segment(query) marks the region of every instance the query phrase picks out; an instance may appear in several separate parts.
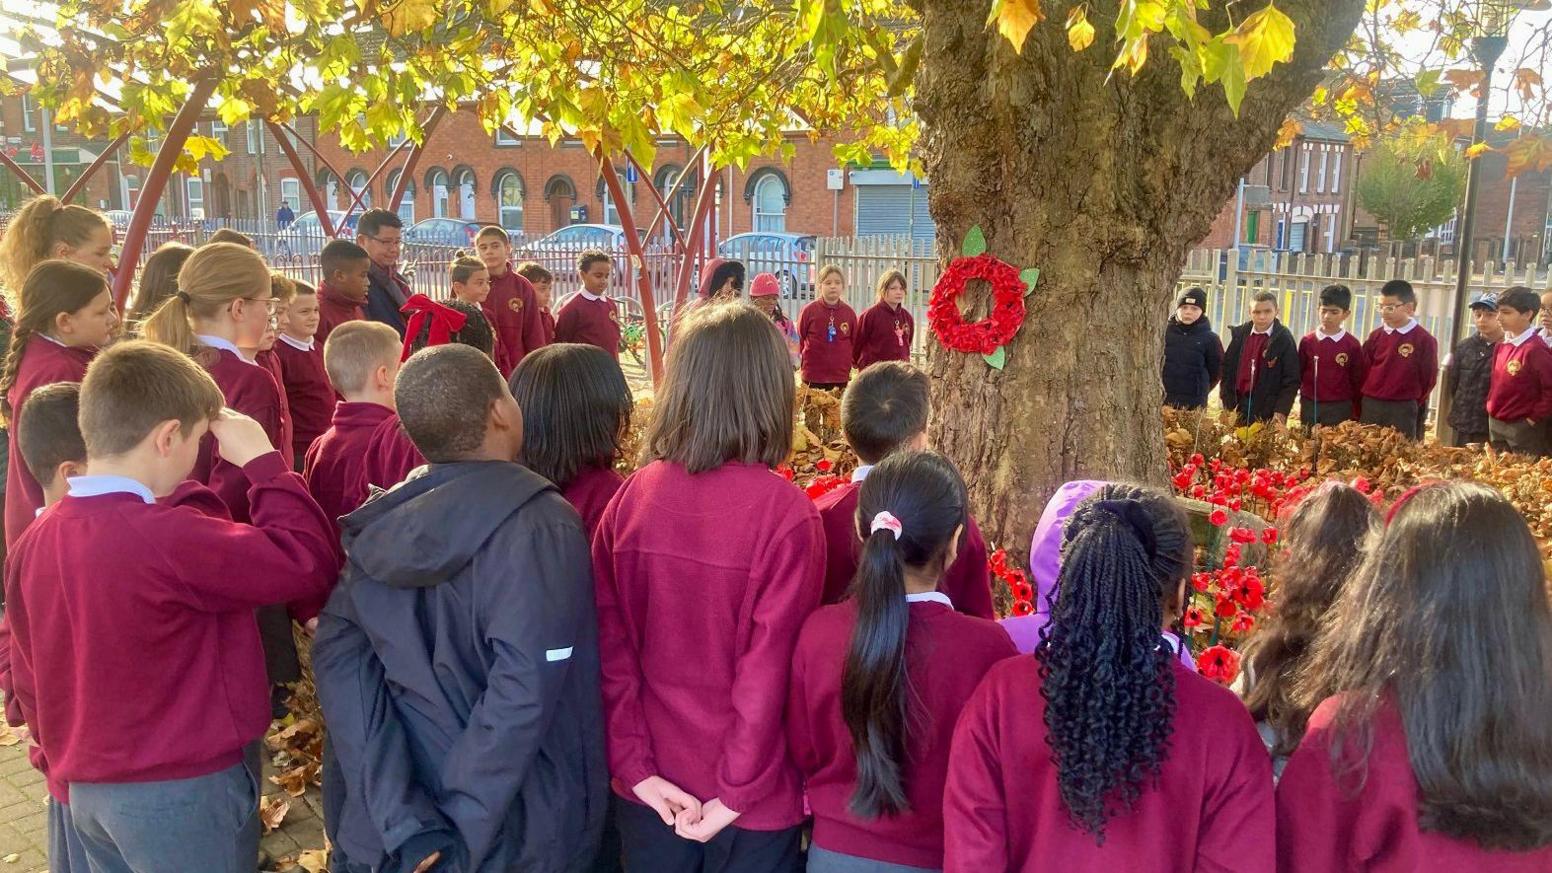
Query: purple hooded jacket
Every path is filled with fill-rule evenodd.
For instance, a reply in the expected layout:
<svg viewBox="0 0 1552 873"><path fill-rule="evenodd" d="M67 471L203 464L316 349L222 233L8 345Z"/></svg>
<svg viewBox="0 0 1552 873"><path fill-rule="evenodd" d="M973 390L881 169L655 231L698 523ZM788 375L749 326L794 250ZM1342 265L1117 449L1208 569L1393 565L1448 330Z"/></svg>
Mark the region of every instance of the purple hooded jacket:
<svg viewBox="0 0 1552 873"><path fill-rule="evenodd" d="M1104 486L1106 482L1095 480L1076 480L1063 485L1048 502L1034 532L1030 553L1030 572L1035 588L1035 611L1029 615L1008 617L1000 622L1021 654L1032 654L1039 642L1040 633L1050 620L1050 602L1057 583L1065 523L1080 503ZM1164 637L1177 652L1183 664L1194 671L1194 660L1175 634L1165 630Z"/></svg>

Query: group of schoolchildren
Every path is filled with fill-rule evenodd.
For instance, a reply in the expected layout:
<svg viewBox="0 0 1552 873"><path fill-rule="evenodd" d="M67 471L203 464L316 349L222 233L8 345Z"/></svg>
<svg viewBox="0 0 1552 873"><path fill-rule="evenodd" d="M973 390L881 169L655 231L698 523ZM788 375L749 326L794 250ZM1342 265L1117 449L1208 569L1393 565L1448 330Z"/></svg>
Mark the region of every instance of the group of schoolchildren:
<svg viewBox="0 0 1552 873"><path fill-rule="evenodd" d="M1552 859L1552 610L1531 531L1503 496L1474 484L1434 485L1404 496L1385 523L1352 487L1325 484L1287 520L1278 610L1247 652L1244 700L1196 674L1181 622L1194 562L1189 522L1166 493L1120 483L1072 482L1053 497L1030 548L1040 610L995 623L986 556L959 470L927 446L928 376L900 360L822 372L842 385L842 427L862 466L818 504L774 470L790 455L796 399L791 350L769 307L726 300L682 315L632 475L614 472L633 407L612 347L562 342L524 349L504 379L492 331L469 331L490 295L470 264L455 306L432 308L404 293L401 333L348 307L395 274L331 254L318 301L324 376L341 398L294 473L277 384L258 358L284 285L237 241L187 251L167 297L144 321L144 340L114 341L117 320L105 277L84 255L101 217L51 201L0 244L0 262L25 271L3 385L14 458L8 483L4 689L7 720L30 731L32 759L50 785L51 870L252 872L259 854L257 743L274 715L262 632L268 613L313 629L312 662L327 727L323 795L333 871L593 871L883 873L1018 871L1547 871ZM823 299L800 319L802 342L833 343L862 331ZM311 308L288 310L286 335L306 347Z"/></svg>
<svg viewBox="0 0 1552 873"><path fill-rule="evenodd" d="M1286 421L1297 397L1304 426L1332 426L1351 420L1392 427L1414 441L1424 434L1429 398L1438 379L1438 342L1416 321L1416 292L1406 280L1391 280L1382 287L1379 309L1382 323L1362 343L1343 327L1352 310L1352 292L1346 285L1328 285L1318 294L1320 326L1296 342L1278 318L1278 297L1264 290L1252 296L1249 322L1233 327L1226 352L1205 316L1206 295L1202 288L1190 288L1179 299L1168 328L1163 369L1166 405L1182 408L1205 407L1209 392L1217 386L1223 408L1235 412L1240 423ZM1538 297L1531 289L1516 285L1499 294L1481 293L1469 304L1476 331L1461 341L1446 359L1444 370L1452 400L1448 417L1454 446L1489 444L1496 449L1541 456L1552 452L1552 292Z"/></svg>

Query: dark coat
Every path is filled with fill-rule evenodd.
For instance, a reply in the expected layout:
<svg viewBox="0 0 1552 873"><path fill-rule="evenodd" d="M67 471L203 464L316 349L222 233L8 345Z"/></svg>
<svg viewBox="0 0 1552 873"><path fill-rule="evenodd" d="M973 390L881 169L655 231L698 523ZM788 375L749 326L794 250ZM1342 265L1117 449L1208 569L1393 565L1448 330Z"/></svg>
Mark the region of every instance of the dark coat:
<svg viewBox="0 0 1552 873"><path fill-rule="evenodd" d="M1241 420L1268 421L1274 414L1289 415L1300 387L1300 370L1296 343L1290 332L1278 321L1274 321L1267 344L1257 365L1256 383L1248 398L1237 394L1236 385L1241 352L1253 326L1248 322L1231 328L1231 341L1223 359L1220 398L1225 409L1239 411ZM1245 414L1244 404L1248 399L1249 415Z"/></svg>
<svg viewBox="0 0 1552 873"><path fill-rule="evenodd" d="M1219 382L1224 351L1221 341L1212 328L1206 315L1189 325L1183 324L1171 316L1166 332L1162 375L1166 404L1183 408L1198 408L1206 405L1209 393Z"/></svg>
<svg viewBox="0 0 1552 873"><path fill-rule="evenodd" d="M369 271L369 285L363 314L367 320L380 322L392 327L403 337L406 330L406 321L400 310L403 304L401 298L406 299L410 293L407 285L396 271L391 273L373 263ZM396 295L389 283L396 283L401 293Z"/></svg>
<svg viewBox="0 0 1552 873"><path fill-rule="evenodd" d="M325 781L344 790L335 832L349 861L378 870L409 870L433 850L444 852L437 870L566 873L589 870L598 848L608 796L596 624L589 546L577 514L549 482L515 463L472 462L430 465L341 520L348 564L320 620L312 661L340 778Z"/></svg>
<svg viewBox="0 0 1552 873"><path fill-rule="evenodd" d="M1494 364L1495 344L1487 340L1479 333L1474 333L1458 343L1447 365L1445 378L1451 389L1453 398L1448 423L1460 434L1479 435L1488 432L1488 420L1486 402Z"/></svg>

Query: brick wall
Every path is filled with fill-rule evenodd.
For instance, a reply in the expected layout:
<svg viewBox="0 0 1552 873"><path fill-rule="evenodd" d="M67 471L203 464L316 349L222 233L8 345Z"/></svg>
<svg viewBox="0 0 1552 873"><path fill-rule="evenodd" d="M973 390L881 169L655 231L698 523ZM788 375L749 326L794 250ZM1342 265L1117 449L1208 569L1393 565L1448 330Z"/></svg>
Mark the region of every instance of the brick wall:
<svg viewBox="0 0 1552 873"><path fill-rule="evenodd" d="M1351 234L1351 189L1354 177L1354 154L1350 144L1298 136L1289 147L1266 155L1245 177L1246 185L1269 187L1271 207L1246 207L1240 221L1242 239L1249 246L1289 249L1292 223L1305 222L1308 228L1302 250L1313 252L1339 251ZM1206 248L1230 248L1234 246L1235 208L1238 199L1237 192L1229 197L1198 246ZM1283 224L1283 240L1279 247L1278 222Z"/></svg>

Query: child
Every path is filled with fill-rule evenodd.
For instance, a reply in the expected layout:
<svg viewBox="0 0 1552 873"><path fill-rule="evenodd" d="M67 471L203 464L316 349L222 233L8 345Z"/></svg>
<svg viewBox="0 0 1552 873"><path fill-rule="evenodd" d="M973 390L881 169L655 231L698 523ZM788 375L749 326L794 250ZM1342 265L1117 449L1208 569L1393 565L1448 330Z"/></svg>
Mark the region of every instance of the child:
<svg viewBox="0 0 1552 873"><path fill-rule="evenodd" d="M455 852L448 869L586 871L596 849L608 796L598 664L598 633L588 570L588 545L576 514L548 481L513 462L523 440L522 413L489 357L457 344L422 350L403 364L394 395L404 426L430 464L403 485L373 500L342 520L347 569L319 624L313 659L320 697L346 790L337 838L352 862L376 869L409 869L435 851ZM403 822L388 832L404 846L384 847L383 820ZM392 854L405 860L403 866L384 866Z"/></svg>
<svg viewBox="0 0 1552 873"><path fill-rule="evenodd" d="M1361 395L1365 372L1361 343L1343 328L1343 323L1350 314L1352 293L1346 285L1334 284L1321 289L1319 300L1320 326L1299 341L1298 358L1302 381L1300 397L1301 421L1307 429L1317 426L1335 426L1356 418L1355 404Z"/></svg>
<svg viewBox="0 0 1552 873"><path fill-rule="evenodd" d="M819 274L820 298L803 307L798 320L802 379L809 387L823 389L843 389L849 380L853 357L854 340L857 333L857 318L851 307L841 299L845 289L845 276L837 265L830 264L821 268Z"/></svg>
<svg viewBox="0 0 1552 873"><path fill-rule="evenodd" d="M105 275L114 267L111 252L114 241L112 228L100 212L81 206L64 204L53 195L40 195L28 201L10 220L0 238L0 286L13 291L22 288L33 268L44 260L60 259L74 262Z"/></svg>
<svg viewBox="0 0 1552 873"><path fill-rule="evenodd" d="M330 426L309 448L305 457L304 475L310 491L332 522L356 509L367 499L365 460L368 443L377 426L393 414L393 386L399 367L400 340L392 329L379 323L362 321L341 326L324 346L324 361L329 380L344 398L335 405Z"/></svg>
<svg viewBox="0 0 1552 873"><path fill-rule="evenodd" d="M1287 765L1277 790L1277 845L1281 872L1322 873L1360 869L1382 873L1442 873L1467 870L1500 873L1542 873L1552 868L1552 683L1552 614L1538 546L1520 513L1495 489L1476 483L1459 482L1422 488L1399 509L1322 626L1300 698L1315 708L1302 741Z"/></svg>
<svg viewBox="0 0 1552 873"><path fill-rule="evenodd" d="M26 400L35 388L55 382L79 382L98 349L111 341L118 319L105 275L80 264L62 260L48 260L34 268L20 287L19 309L0 381L0 409L13 430L24 413ZM5 492L5 540L9 547L32 522L37 510L44 504L42 490L25 465L14 440L10 443Z"/></svg>
<svg viewBox="0 0 1552 873"><path fill-rule="evenodd" d="M729 304L697 310L683 322L644 438L643 465L627 480L603 513L593 543L610 769L621 802L617 806L627 870L793 870L797 864L803 811L800 775L787 753L781 722L794 643L804 620L819 605L823 571L823 532L816 509L803 493L773 471L789 455L795 390L783 343L766 316L746 304Z"/></svg>
<svg viewBox="0 0 1552 873"><path fill-rule="evenodd" d="M324 517L253 420L222 410L223 396L210 377L184 356L148 342L126 342L106 351L91 365L80 391L80 419L91 475L70 480L69 493L18 542L6 567L13 678L18 703L48 763L49 793L66 802L92 870L163 869L221 871L253 870L258 844L257 787L242 752L269 724L262 659L252 611L261 604L315 597L325 589L338 564ZM251 482L252 526L213 518L191 508L156 503L188 477L207 427ZM142 725L154 742L124 743L123 725ZM82 543L114 543L112 559Z"/></svg>
<svg viewBox="0 0 1552 873"><path fill-rule="evenodd" d="M320 267L323 278L318 290L319 324L315 337L317 342L325 343L334 329L347 322L365 319L363 307L366 300L371 262L365 250L354 243L344 240L332 240L323 247L320 257Z"/></svg>
<svg viewBox="0 0 1552 873"><path fill-rule="evenodd" d="M1552 346L1552 290L1542 294L1540 298L1541 305L1539 316L1539 336L1547 345Z"/></svg>
<svg viewBox="0 0 1552 873"><path fill-rule="evenodd" d="M281 332L274 350L281 366L283 384L293 427L293 444L298 471L311 444L329 427L336 394L326 369L322 343L317 342L315 335L319 321L319 302L315 289L303 282L294 280L295 295L287 306L281 325Z"/></svg>
<svg viewBox="0 0 1552 873"><path fill-rule="evenodd" d="M1459 447L1475 444L1486 444L1489 440L1486 400L1490 388L1495 346L1504 340L1504 331L1499 319L1498 304L1496 295L1484 293L1479 295L1471 302L1470 307L1476 331L1461 341L1446 360L1445 377L1452 396L1449 420L1454 436L1453 445Z"/></svg>
<svg viewBox="0 0 1552 873"><path fill-rule="evenodd" d="M578 260L578 272L583 288L562 307L556 318L555 341L588 343L601 347L618 361L621 330L615 306L607 295L612 269L612 260L608 254L598 250L588 250L581 253Z"/></svg>
<svg viewBox="0 0 1552 873"><path fill-rule="evenodd" d="M1220 397L1224 409L1235 411L1240 425L1261 422L1285 423L1300 385L1299 357L1292 335L1278 320L1278 305L1276 295L1263 290L1252 297L1251 321L1231 328L1231 342L1224 356Z"/></svg>
<svg viewBox="0 0 1552 873"><path fill-rule="evenodd" d="M537 293L530 278L511 268L512 247L507 232L499 226L488 225L481 228L475 239L475 251L489 275L489 298L483 305L495 331L500 352L497 363L504 377L509 377L513 369L528 354L546 344Z"/></svg>
<svg viewBox="0 0 1552 873"><path fill-rule="evenodd" d="M844 600L857 570L860 544L855 521L861 484L877 463L896 451L925 448L930 386L928 375L906 363L883 361L861 373L842 398L841 417L843 432L862 464L852 473L852 481L823 495L816 503L825 531L826 570L822 602L829 604ZM956 546L957 559L951 562L942 577L941 590L959 612L987 619L995 618L986 545L972 517L968 519L964 537Z"/></svg>
<svg viewBox="0 0 1552 873"><path fill-rule="evenodd" d="M477 306L456 300L439 305L423 295L414 295L406 306L407 334L401 353L401 360L405 360L414 352L426 347L454 343L474 346L488 357L492 356L495 339L492 329ZM427 462L404 431L397 415L390 415L379 424L368 441L364 463L367 486L390 488L402 481L413 470Z"/></svg>
<svg viewBox="0 0 1552 873"><path fill-rule="evenodd" d="M126 321L136 330L166 299L177 293L177 275L183 264L194 251L193 247L177 242L166 242L145 260L137 286L137 292Z"/></svg>
<svg viewBox="0 0 1552 873"><path fill-rule="evenodd" d="M780 287L777 279L772 273L759 273L754 277L750 287L750 302L768 316L780 331L787 345L793 368L799 366L801 360L796 326L784 314L780 309L779 300Z"/></svg>
<svg viewBox="0 0 1552 873"><path fill-rule="evenodd" d="M1409 282L1393 278L1382 287L1380 308L1382 325L1370 334L1363 347L1367 373L1364 381L1361 419L1363 423L1387 426L1399 431L1409 439L1416 440L1422 437L1427 415L1427 403L1438 377L1437 341L1415 320L1416 295Z"/></svg>
<svg viewBox="0 0 1552 873"><path fill-rule="evenodd" d="M554 342L555 324L555 317L550 308L552 300L553 274L541 265L533 262L525 262L516 268L516 274L528 280L534 289L535 301L540 318L541 331L539 347Z"/></svg>
<svg viewBox="0 0 1552 873"><path fill-rule="evenodd" d="M674 328L691 313L707 305L736 301L744 285L747 270L741 261L712 257L702 265L696 296L674 315Z"/></svg>
<svg viewBox="0 0 1552 873"><path fill-rule="evenodd" d="M1317 633L1331 619L1334 604L1362 560L1370 539L1382 530L1380 515L1369 499L1354 488L1333 480L1324 484L1297 505L1282 528L1282 541L1286 550L1277 559L1278 594L1271 615L1250 640L1243 652L1243 698L1273 759L1274 777L1280 775L1289 757L1303 736L1310 711L1295 695L1295 683L1310 658Z"/></svg>
<svg viewBox="0 0 1552 873"><path fill-rule="evenodd" d="M850 601L821 608L805 621L794 655L786 721L789 748L802 774L815 821L808 861L809 870L895 871L943 868L943 790L953 729L966 701L994 663L1016 654L1007 634L992 621L961 615L938 589L940 575L952 563L968 517L966 488L951 462L930 452L900 451L880 461L863 485L854 524L865 544Z"/></svg>
<svg viewBox="0 0 1552 873"><path fill-rule="evenodd" d="M633 403L630 391L618 363L596 347L582 344L558 344L535 350L518 365L511 378L512 392L523 412L524 440L518 462L553 482L582 517L585 532L592 537L605 507L624 481L614 467L620 453L620 443L629 429Z"/></svg>
<svg viewBox="0 0 1552 873"><path fill-rule="evenodd" d="M1209 320L1205 317L1206 293L1201 287L1192 287L1180 297L1175 314L1171 317L1165 336L1165 350L1162 376L1165 392L1164 405L1184 409L1197 409L1207 406L1209 392L1219 384L1222 369L1223 347Z"/></svg>
<svg viewBox="0 0 1552 873"><path fill-rule="evenodd" d="M497 314L490 302L493 287L487 267L478 259L467 255L460 250L456 253L449 269L449 275L453 299L478 307L487 322L491 327L494 339L492 357L504 376L509 375L515 364L503 342L501 332L498 326Z"/></svg>
<svg viewBox="0 0 1552 873"><path fill-rule="evenodd" d="M280 331L279 327L296 292L294 281L278 273L271 272L271 286L274 305L267 328L256 347L239 346L239 351L256 362L270 374L277 388L280 406L281 433L277 447L290 465L295 469L294 438L294 421L292 417L283 369L278 355L274 350Z"/></svg>
<svg viewBox="0 0 1552 873"><path fill-rule="evenodd" d="M1507 290L1498 300L1499 320L1506 338L1495 349L1491 382L1486 403L1489 437L1495 449L1537 455L1547 453L1547 420L1552 417L1552 350L1537 340L1535 320L1539 306L1539 297L1527 287L1517 286Z"/></svg>
<svg viewBox="0 0 1552 873"><path fill-rule="evenodd" d="M1066 873L1209 870L1267 873L1275 870L1271 764L1250 717L1233 693L1189 671L1159 639L1159 627L1183 608L1192 562L1192 540L1184 513L1167 494L1108 484L1082 503L1068 522L1053 619L1034 656L1005 660L993 668L966 705L954 734L945 795L945 873L1043 870L1057 859Z"/></svg>
<svg viewBox="0 0 1552 873"><path fill-rule="evenodd" d="M877 302L862 313L859 320L854 346L855 366L859 371L878 361L909 361L914 330L914 322L911 314L903 305L907 290L906 278L901 271L892 268L881 275L877 284Z"/></svg>

